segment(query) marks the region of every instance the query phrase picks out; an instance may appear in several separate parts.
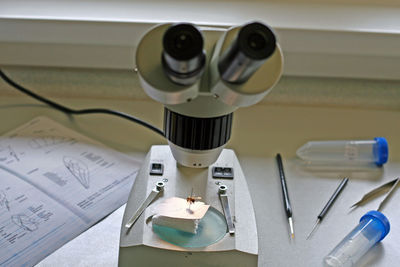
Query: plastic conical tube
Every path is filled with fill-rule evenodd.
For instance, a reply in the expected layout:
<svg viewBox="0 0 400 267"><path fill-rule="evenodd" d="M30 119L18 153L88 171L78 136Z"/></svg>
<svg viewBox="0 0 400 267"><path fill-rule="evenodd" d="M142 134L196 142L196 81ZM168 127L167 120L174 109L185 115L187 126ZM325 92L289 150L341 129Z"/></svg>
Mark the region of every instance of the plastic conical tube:
<svg viewBox="0 0 400 267"><path fill-rule="evenodd" d="M324 259L324 266L335 267L348 267L352 266L377 243L386 237L390 230L390 224L388 220L381 212L375 211L370 211L361 218L359 224L335 247Z"/></svg>
<svg viewBox="0 0 400 267"><path fill-rule="evenodd" d="M378 137L371 140L352 140L330 141L310 141L298 149L296 153L299 158L311 163L340 164L347 165L372 164L381 165L387 162L388 158L388 145L386 139L382 137Z"/></svg>

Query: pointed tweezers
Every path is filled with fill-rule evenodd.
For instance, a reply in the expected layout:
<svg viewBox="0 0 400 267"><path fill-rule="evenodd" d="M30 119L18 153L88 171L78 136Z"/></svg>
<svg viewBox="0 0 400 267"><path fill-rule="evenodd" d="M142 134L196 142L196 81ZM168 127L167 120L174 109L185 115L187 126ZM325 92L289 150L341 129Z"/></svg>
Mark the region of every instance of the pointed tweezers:
<svg viewBox="0 0 400 267"><path fill-rule="evenodd" d="M350 207L350 208L354 208L371 199L375 195L388 188L390 188L385 197L379 205L378 209L376 210L381 211L386 203L390 198L397 186L400 181L400 177L390 181L378 187L367 193L363 196L361 200L360 200Z"/></svg>

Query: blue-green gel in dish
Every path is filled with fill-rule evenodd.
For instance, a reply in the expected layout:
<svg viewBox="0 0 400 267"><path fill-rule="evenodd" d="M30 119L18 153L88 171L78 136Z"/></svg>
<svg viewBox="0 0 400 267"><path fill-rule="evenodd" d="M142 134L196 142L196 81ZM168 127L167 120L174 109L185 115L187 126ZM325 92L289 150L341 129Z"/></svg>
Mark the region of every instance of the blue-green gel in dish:
<svg viewBox="0 0 400 267"><path fill-rule="evenodd" d="M206 247L219 241L226 235L227 231L227 225L226 220L223 214L214 208L210 207L202 219L200 220L196 234L185 232L172 228L153 224L152 228L155 233L163 240L170 243L181 247L188 248L197 248Z"/></svg>

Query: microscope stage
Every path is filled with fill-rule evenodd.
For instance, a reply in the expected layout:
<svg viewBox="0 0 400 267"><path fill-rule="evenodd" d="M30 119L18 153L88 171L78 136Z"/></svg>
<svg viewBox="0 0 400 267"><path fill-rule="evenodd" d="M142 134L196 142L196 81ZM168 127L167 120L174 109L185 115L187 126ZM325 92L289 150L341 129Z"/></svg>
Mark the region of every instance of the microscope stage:
<svg viewBox="0 0 400 267"><path fill-rule="evenodd" d="M216 162L208 168L189 168L178 165L171 153L169 146L153 146L149 152L136 180L128 200L123 219L120 241L119 266L160 266L180 266L184 264L190 264L190 266L257 266L258 242L256 225L253 207L245 179L236 156L232 150L224 149ZM174 197L186 198L190 196L192 191L196 196L201 197L201 201L210 206L205 216L200 220L197 234L186 233L172 228L156 225L152 226L151 220L155 212L154 208L167 199ZM125 226L128 221L152 192L158 182L163 182L164 186L151 203L129 229ZM227 199L234 229L227 227L226 210L222 207L223 198ZM228 178L223 177L223 169L230 170ZM226 188L223 194L219 193L221 186ZM215 175L215 168L220 174L222 171L222 175Z"/></svg>

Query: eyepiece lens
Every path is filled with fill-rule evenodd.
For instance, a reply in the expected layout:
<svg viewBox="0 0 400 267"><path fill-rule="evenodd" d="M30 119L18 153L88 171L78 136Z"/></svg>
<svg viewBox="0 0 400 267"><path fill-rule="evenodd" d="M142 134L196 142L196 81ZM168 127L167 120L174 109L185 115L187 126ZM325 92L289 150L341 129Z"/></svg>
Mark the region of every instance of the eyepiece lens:
<svg viewBox="0 0 400 267"><path fill-rule="evenodd" d="M163 39L163 44L164 52L174 59L177 60L189 60L194 58L202 54L203 48L203 37L201 33L194 25L186 23L172 25L165 33Z"/></svg>
<svg viewBox="0 0 400 267"><path fill-rule="evenodd" d="M266 37L259 33L253 33L249 36L248 41L248 46L253 49L255 50L259 50L263 49L266 45L267 41L268 41Z"/></svg>
<svg viewBox="0 0 400 267"><path fill-rule="evenodd" d="M193 38L189 35L186 33L181 33L180 35L175 38L175 48L178 50L183 50L183 51L187 50L191 48L193 44Z"/></svg>
<svg viewBox="0 0 400 267"><path fill-rule="evenodd" d="M241 30L238 35L237 40L239 48L246 56L254 60L264 60L270 56L274 51L276 47L276 41L274 33L270 30L268 26L257 22L256 22L245 25Z"/></svg>

